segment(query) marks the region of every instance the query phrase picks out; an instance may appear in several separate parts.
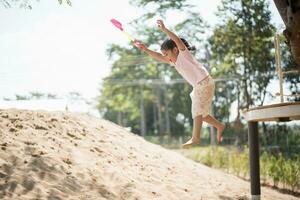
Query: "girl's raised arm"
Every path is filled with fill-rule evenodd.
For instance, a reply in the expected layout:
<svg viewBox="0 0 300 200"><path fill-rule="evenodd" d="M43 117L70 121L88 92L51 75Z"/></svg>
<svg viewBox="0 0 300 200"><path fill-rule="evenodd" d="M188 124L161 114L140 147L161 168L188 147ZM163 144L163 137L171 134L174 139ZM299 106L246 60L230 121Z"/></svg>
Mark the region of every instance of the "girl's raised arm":
<svg viewBox="0 0 300 200"><path fill-rule="evenodd" d="M177 49L184 51L186 47L185 45L179 37L175 34L166 28L162 20L157 20L158 27L165 33L175 42L177 47L179 48Z"/></svg>
<svg viewBox="0 0 300 200"><path fill-rule="evenodd" d="M137 44L136 46L140 49L147 53L148 55L161 62L167 63L170 64L170 60L165 56L164 56L161 54L157 52L151 50L144 46L145 45L139 42L138 46Z"/></svg>

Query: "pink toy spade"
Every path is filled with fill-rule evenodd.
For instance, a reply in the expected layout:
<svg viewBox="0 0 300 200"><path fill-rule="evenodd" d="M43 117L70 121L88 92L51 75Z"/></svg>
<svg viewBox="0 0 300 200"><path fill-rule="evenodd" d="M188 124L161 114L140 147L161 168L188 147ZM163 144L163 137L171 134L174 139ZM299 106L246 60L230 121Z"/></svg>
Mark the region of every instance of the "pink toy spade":
<svg viewBox="0 0 300 200"><path fill-rule="evenodd" d="M140 48L141 43L135 39L128 33L126 32L122 26L121 22L119 22L119 21L115 19L112 19L110 20L114 26L121 30L126 37L133 42L136 47Z"/></svg>

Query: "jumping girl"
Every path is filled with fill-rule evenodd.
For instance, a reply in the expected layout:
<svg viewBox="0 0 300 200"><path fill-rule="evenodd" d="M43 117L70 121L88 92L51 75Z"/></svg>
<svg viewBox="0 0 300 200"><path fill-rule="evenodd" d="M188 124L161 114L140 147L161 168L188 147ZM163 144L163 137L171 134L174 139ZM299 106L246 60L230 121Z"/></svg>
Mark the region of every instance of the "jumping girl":
<svg viewBox="0 0 300 200"><path fill-rule="evenodd" d="M161 53L156 52L149 49L139 42L135 45L140 49L147 53L150 56L154 58L159 61L173 65L179 74L191 85L192 85L193 89L190 95L192 102L191 108L193 121L193 129L192 138L182 145L183 148L187 148L195 144L200 144L200 135L202 126L202 122L204 121L214 126L217 130L217 139L219 143L222 139L222 133L225 127L225 125L220 122L210 115L209 116L209 112L213 97L215 88L215 84L214 81L202 64L200 64L190 52L192 49L185 39L179 37L168 29L165 26L162 20L157 20L158 26L162 32L166 33L169 38L162 43L161 48Z"/></svg>

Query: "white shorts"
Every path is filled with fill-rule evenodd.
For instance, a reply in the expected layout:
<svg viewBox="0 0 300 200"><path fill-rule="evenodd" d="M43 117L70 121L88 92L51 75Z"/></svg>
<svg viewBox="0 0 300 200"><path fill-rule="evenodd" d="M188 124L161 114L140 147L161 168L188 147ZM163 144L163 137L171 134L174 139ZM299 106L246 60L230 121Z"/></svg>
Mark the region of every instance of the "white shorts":
<svg viewBox="0 0 300 200"><path fill-rule="evenodd" d="M192 114L192 118L194 118L197 116L202 115L202 117L204 117L208 115L210 110L211 105L215 90L215 83L212 77L210 75L195 85L190 95L192 102L191 108Z"/></svg>

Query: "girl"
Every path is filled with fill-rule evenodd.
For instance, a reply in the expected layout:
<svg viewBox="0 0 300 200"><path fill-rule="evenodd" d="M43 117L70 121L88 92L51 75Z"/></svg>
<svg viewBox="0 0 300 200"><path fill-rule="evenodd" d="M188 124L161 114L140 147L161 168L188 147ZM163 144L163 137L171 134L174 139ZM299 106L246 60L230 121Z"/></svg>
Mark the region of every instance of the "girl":
<svg viewBox="0 0 300 200"><path fill-rule="evenodd" d="M170 38L164 41L161 46L161 50L162 54L151 50L144 46L144 45L137 41L134 43L137 47L145 52L150 56L154 58L159 61L170 64L174 65L179 74L181 74L186 81L194 87L190 95L192 102L191 111L192 109L193 125L193 131L192 138L182 145L183 148L187 148L195 144L200 144L200 134L202 126L202 122L204 121L214 126L217 130L217 139L219 143L222 139L222 133L226 125L224 125L209 114L209 110L211 105L214 93L215 87L214 81L207 71L194 57L189 51L193 49L189 45L184 39L180 38L172 32L166 28L162 20L157 20L158 27Z"/></svg>

